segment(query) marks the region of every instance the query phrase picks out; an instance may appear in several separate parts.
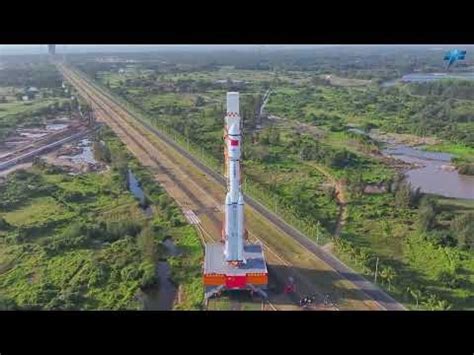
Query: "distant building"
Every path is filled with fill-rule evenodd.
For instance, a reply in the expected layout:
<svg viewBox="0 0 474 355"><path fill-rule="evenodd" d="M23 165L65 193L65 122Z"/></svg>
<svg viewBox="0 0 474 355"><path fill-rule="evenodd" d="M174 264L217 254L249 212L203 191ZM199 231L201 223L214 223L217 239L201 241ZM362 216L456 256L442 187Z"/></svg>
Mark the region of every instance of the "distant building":
<svg viewBox="0 0 474 355"><path fill-rule="evenodd" d="M26 95L27 99L27 100L22 99L25 101L30 100L31 100L35 99L36 95L40 92L39 91L36 87L28 87L24 92L24 94L23 99Z"/></svg>
<svg viewBox="0 0 474 355"><path fill-rule="evenodd" d="M56 53L56 45L48 45L48 51L50 55L54 56Z"/></svg>

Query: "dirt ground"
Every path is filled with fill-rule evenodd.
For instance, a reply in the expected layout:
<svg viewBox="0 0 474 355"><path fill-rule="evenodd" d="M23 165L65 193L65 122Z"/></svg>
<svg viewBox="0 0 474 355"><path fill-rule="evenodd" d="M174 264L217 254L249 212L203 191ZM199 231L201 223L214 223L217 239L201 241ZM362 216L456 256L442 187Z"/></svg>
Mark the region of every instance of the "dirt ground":
<svg viewBox="0 0 474 355"><path fill-rule="evenodd" d="M89 137L77 142L76 142L62 146L61 148L46 155L42 158L49 164L59 166L73 174L78 174L82 173L103 171L108 168L105 164L97 161L93 158L92 143Z"/></svg>

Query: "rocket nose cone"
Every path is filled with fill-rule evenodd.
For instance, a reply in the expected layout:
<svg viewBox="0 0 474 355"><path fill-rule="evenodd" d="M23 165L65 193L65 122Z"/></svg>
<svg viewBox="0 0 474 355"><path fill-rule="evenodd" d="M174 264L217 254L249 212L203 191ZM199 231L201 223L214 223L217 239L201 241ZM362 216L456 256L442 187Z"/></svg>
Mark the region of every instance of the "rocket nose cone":
<svg viewBox="0 0 474 355"><path fill-rule="evenodd" d="M226 195L225 204L231 204L232 202L230 193L227 193Z"/></svg>
<svg viewBox="0 0 474 355"><path fill-rule="evenodd" d="M244 200L242 192L241 194L240 192L238 200L238 204L242 205L244 204Z"/></svg>

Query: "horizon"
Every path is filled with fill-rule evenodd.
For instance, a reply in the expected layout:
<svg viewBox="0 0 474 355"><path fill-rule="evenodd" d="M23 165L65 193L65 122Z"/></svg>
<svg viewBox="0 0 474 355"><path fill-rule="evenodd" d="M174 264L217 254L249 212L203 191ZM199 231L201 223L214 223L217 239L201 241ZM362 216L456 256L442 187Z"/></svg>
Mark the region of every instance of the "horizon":
<svg viewBox="0 0 474 355"><path fill-rule="evenodd" d="M473 45L419 44L319 44L218 44L149 44L145 45L125 44L93 44L89 45L67 44L58 44L56 48L57 54L102 53L118 53L155 51L164 50L247 50L285 50L296 49L300 50L305 49L333 49L356 48L358 49L366 47L372 49L377 48L404 48L409 49L429 47L432 50L443 50L454 47L473 47ZM48 54L47 44L41 45L29 45L19 44L17 45L0 45L0 55L23 55Z"/></svg>

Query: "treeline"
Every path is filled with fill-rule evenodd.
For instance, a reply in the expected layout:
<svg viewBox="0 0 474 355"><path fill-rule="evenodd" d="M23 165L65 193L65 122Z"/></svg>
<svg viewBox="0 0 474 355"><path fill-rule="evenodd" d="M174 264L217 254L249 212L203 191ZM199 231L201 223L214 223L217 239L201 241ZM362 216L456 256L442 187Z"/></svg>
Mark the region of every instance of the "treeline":
<svg viewBox="0 0 474 355"><path fill-rule="evenodd" d="M429 82L419 83L413 83L409 85L410 90L413 94L417 95L421 95L442 96L445 98L452 98L468 100L474 100L474 81L466 80L461 80L446 79Z"/></svg>
<svg viewBox="0 0 474 355"><path fill-rule="evenodd" d="M162 252L159 243L177 227L183 227L186 223L179 208L156 182L151 174L126 153L125 148L108 129L102 129L97 138L98 155L112 166L112 180L107 173L70 176L62 173L60 168L38 162L30 172L21 170L11 174L0 187L0 211L16 211L37 197L52 197L62 208L61 213L52 214L34 224L18 226L9 224L4 218L0 218L0 236L5 248L16 254L10 273L0 275L1 282L8 297L0 298L0 309L123 309L140 307L135 298L137 290L156 284L157 280L155 273L155 262ZM152 218L147 218L139 208L132 204L114 204L115 199L129 202L124 195L127 189L125 172L131 167L150 202L154 203ZM33 266L35 273L41 273L42 277L31 285L24 275L30 274ZM66 184L48 183L42 174L55 175L53 181L60 181ZM197 238L194 234L190 233L190 237Z"/></svg>
<svg viewBox="0 0 474 355"><path fill-rule="evenodd" d="M404 278L402 274L393 266L390 260L381 260L371 249L364 247L357 247L350 242L338 237L335 241L335 246L337 251L349 258L361 269L363 274L367 275L374 279L376 272L378 281L382 285L387 287L389 291L393 291L397 293L407 301L415 304L415 309L423 308L429 310L447 310L453 307L447 300L442 298L435 292L423 285L410 283L410 279Z"/></svg>
<svg viewBox="0 0 474 355"><path fill-rule="evenodd" d="M347 168L357 166L360 162L359 156L344 148L338 149L321 143L311 137L295 132L291 138L284 141L281 140L281 132L276 128L272 126L254 135L252 141L248 142L244 142L244 160L247 159L269 163L287 159L288 153L293 154L303 161L314 161L328 166L332 168ZM279 147L284 149L284 151L274 149Z"/></svg>
<svg viewBox="0 0 474 355"><path fill-rule="evenodd" d="M170 227L177 227L185 225L185 221L181 211L174 201L166 194L159 184L157 184L153 176L146 170L140 167L138 163L126 149L124 145L115 138L112 131L104 128L98 131L94 139L94 153L97 160L102 161L110 165L117 174L117 178L120 185L125 190L129 190L129 171L133 171L137 179L140 183L140 188L145 192L145 200L140 207L145 208L152 204L161 210L162 219L161 223Z"/></svg>
<svg viewBox="0 0 474 355"><path fill-rule="evenodd" d="M346 168L358 165L359 159L357 155L344 148L342 149L337 149L325 144L321 144L319 141L315 140L308 136L304 136L296 133L294 138L288 145L288 149L293 153L298 155L301 160L306 161L315 161L333 168Z"/></svg>
<svg viewBox="0 0 474 355"><path fill-rule="evenodd" d="M0 210L6 211L10 211L20 207L23 205L28 203L30 199L38 196L49 195L56 191L54 185L45 182L42 176L26 170L20 169L11 174L9 174L4 182L0 186Z"/></svg>
<svg viewBox="0 0 474 355"><path fill-rule="evenodd" d="M457 247L468 250L474 250L474 213L470 212L454 215L447 226L445 223L441 224L438 220L443 212L445 215L447 212L443 210L433 198L425 197L421 200L417 213L417 226L420 232L428 239L434 243L442 246Z"/></svg>
<svg viewBox="0 0 474 355"><path fill-rule="evenodd" d="M10 86L23 88L31 86L46 88L56 88L61 86L62 78L60 74L53 65L42 63L37 64L29 63L28 64L18 65L11 65L3 70L0 70L0 83L4 86Z"/></svg>
<svg viewBox="0 0 474 355"><path fill-rule="evenodd" d="M0 120L0 140L5 138L14 131L19 126L35 127L42 124L41 116L54 116L62 113L69 114L74 110L74 105L68 100L58 102L54 102L48 105L44 105L43 107L39 107L30 111L8 114L4 115Z"/></svg>
<svg viewBox="0 0 474 355"><path fill-rule="evenodd" d="M414 222L409 233L403 235L402 248L404 259L409 269L396 259L377 254L369 248L364 246L359 246L345 238L335 239L336 250L342 255L346 256L365 274L373 278L377 270L377 280L393 292L398 298L414 304L416 308L422 308L432 310L444 310L452 308L458 298L468 299L463 296L459 297L459 293L469 292L469 278L470 272L469 259L474 247L474 213L468 212L451 211L450 206L441 206L435 198L421 194L418 189L414 189L405 181L397 177L391 184L390 192L393 196L392 202L398 216L411 216L410 220ZM381 221L382 235L386 238L395 238L393 225Z"/></svg>

